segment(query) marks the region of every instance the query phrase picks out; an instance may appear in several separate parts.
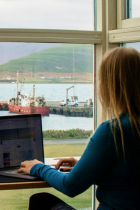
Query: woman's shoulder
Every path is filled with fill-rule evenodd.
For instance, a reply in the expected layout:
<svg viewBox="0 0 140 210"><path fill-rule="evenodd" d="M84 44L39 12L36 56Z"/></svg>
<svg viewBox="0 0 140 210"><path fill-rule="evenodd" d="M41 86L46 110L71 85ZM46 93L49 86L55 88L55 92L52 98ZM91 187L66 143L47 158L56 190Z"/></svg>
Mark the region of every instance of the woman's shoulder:
<svg viewBox="0 0 140 210"><path fill-rule="evenodd" d="M111 132L112 134L112 129L115 125L116 127L116 131L118 127L119 129L119 126L116 120L116 123L114 118L113 120L112 118L112 122L111 120L108 120L100 124L97 128L95 132L96 133L100 133L98 134L103 133L101 134L105 133L109 133ZM122 113L122 114L119 115L120 120L122 127L125 127L130 126L130 122L128 116Z"/></svg>
<svg viewBox="0 0 140 210"><path fill-rule="evenodd" d="M114 130L116 133L117 140L118 144L121 142L120 129L118 125L116 124L117 128L116 126L115 131L112 126L116 125L114 124L112 119L112 124L110 120L108 120L104 122L100 124L90 139L90 145L102 147L109 148L113 149L113 151L117 151L115 149L114 137L113 132ZM125 130L125 136L127 133L127 137L129 135L131 131L131 127L128 126L130 126L129 119L127 116L123 115L120 116L120 120L121 122L124 132Z"/></svg>
<svg viewBox="0 0 140 210"><path fill-rule="evenodd" d="M94 142L94 144L97 140L98 144L100 141L100 144L103 140L105 143L105 140L110 138L112 135L111 129L110 126L110 121L108 121L110 120L106 121L100 124L96 130L95 131L91 138L90 137L91 142Z"/></svg>
<svg viewBox="0 0 140 210"><path fill-rule="evenodd" d="M100 124L90 139L89 144L90 147L99 148L97 149L105 148L109 148L107 147L113 148L114 146L113 136L112 133L110 125L110 121L108 121L110 120L106 121Z"/></svg>
<svg viewBox="0 0 140 210"><path fill-rule="evenodd" d="M97 127L96 132L100 132L100 131L104 132L112 130L111 129L111 127L110 120L106 120L108 121L103 122Z"/></svg>

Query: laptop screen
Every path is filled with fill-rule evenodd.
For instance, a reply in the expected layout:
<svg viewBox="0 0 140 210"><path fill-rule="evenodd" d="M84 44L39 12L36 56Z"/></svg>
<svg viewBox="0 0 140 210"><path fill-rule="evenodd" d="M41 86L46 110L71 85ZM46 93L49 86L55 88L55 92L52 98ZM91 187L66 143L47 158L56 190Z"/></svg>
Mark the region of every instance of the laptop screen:
<svg viewBox="0 0 140 210"><path fill-rule="evenodd" d="M37 159L43 162L44 162L43 144L42 131L41 115L39 114L35 114L31 115L14 115L4 116L0 117L0 168L3 168L19 166L22 161L28 160Z"/></svg>

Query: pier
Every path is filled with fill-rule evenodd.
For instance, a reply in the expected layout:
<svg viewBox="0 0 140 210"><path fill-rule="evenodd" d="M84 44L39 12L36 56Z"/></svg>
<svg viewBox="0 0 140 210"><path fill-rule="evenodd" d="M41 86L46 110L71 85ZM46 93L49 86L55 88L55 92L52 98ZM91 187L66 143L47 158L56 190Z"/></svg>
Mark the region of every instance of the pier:
<svg viewBox="0 0 140 210"><path fill-rule="evenodd" d="M58 106L60 107L51 106L53 107L50 106L50 114L55 114L69 116L85 117L93 117L93 107L67 107L69 106L62 107Z"/></svg>
<svg viewBox="0 0 140 210"><path fill-rule="evenodd" d="M46 101L48 106L49 106L50 110L50 114L54 114L61 115L69 116L86 117L93 117L93 106L91 105L88 106L86 102L79 102L78 105L79 103L78 107L71 106L65 105L67 106L60 106L60 101Z"/></svg>
<svg viewBox="0 0 140 210"><path fill-rule="evenodd" d="M93 117L93 107L91 106L85 106L87 105L83 102L79 103L79 106L78 107L68 106L61 106L59 105L59 101L47 101L47 106L48 106L50 110L50 114L64 115L66 116L83 117ZM0 101L0 111L8 111L8 102L6 101Z"/></svg>

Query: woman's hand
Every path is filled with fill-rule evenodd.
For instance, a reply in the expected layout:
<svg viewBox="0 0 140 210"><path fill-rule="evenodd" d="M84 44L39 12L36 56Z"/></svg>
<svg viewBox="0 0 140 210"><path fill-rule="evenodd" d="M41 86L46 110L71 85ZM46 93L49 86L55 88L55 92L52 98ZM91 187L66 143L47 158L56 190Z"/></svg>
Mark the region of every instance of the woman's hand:
<svg viewBox="0 0 140 210"><path fill-rule="evenodd" d="M72 167L76 164L78 160L72 157L70 158L61 158L57 163L55 167L57 168L55 169L59 169L60 166L68 166Z"/></svg>
<svg viewBox="0 0 140 210"><path fill-rule="evenodd" d="M21 162L20 167L18 170L19 173L24 172L28 174L30 174L30 171L33 166L38 163L42 163L42 164L44 163L35 159L34 160Z"/></svg>

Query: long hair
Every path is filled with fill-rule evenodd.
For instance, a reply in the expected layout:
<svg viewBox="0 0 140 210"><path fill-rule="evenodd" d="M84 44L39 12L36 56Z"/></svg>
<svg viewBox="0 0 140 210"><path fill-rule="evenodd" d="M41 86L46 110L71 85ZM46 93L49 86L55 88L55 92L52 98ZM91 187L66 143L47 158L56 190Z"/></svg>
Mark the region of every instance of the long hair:
<svg viewBox="0 0 140 210"><path fill-rule="evenodd" d="M104 121L107 116L110 120L112 129L114 137L115 143L116 146L116 140L115 131L116 123L118 123L120 128L121 133L121 137L123 152L125 155L123 132L119 116L120 113L125 113L129 118L132 128L136 129L136 130L140 138L140 53L133 48L121 47L117 47L110 51L105 54L101 62L99 69L99 88L98 92L102 107L103 112L102 116ZM114 124L114 120L111 119L116 119ZM117 150L117 145L116 148Z"/></svg>

